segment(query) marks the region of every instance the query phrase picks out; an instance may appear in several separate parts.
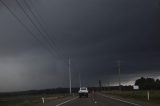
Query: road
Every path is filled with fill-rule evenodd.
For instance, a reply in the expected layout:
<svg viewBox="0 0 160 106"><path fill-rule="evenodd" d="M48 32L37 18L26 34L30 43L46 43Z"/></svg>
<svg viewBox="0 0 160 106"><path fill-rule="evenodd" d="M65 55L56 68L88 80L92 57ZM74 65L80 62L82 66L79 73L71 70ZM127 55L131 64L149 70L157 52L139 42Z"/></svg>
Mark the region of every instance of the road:
<svg viewBox="0 0 160 106"><path fill-rule="evenodd" d="M137 104L137 103L125 101L125 100L113 98L109 96L107 96L100 94L92 94L91 96L90 94L88 98L83 97L85 98L83 98L73 97L64 98L60 100L51 101L51 102L44 104L38 105L41 106L149 106L147 105ZM154 106L156 105L151 105Z"/></svg>

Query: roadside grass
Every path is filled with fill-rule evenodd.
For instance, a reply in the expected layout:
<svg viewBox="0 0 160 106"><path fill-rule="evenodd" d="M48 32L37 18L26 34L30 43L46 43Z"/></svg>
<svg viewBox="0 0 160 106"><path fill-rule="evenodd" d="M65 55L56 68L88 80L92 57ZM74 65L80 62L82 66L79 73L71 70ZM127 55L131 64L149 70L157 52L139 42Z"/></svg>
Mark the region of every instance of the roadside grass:
<svg viewBox="0 0 160 106"><path fill-rule="evenodd" d="M9 97L8 95L8 97L0 98L0 106L33 106L37 104L41 104L42 102L42 97L44 97L45 101L46 102L56 99L61 98L63 98L69 95L67 94L46 94L42 95L38 95L34 96L35 95L31 95L27 96L29 95L21 96L16 96L12 97L14 96Z"/></svg>
<svg viewBox="0 0 160 106"><path fill-rule="evenodd" d="M115 90L117 91L104 91L102 92L109 95L120 96L118 97L133 99L142 101L147 102L154 103L158 104L156 103L160 104L160 90L151 90L150 93L150 99L148 102L147 95L147 91L143 90L144 91L119 91Z"/></svg>

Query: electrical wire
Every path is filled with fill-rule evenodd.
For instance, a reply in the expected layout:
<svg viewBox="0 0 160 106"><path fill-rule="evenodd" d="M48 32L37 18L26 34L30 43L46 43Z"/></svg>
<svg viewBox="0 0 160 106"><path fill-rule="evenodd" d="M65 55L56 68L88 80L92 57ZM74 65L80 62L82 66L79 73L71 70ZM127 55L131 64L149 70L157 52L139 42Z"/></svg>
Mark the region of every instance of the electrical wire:
<svg viewBox="0 0 160 106"><path fill-rule="evenodd" d="M52 37L54 37L54 39L55 41L52 41L52 42L56 42L56 37L53 34L51 34L46 30L45 27L43 27L43 25L41 24L41 22L45 25L47 24L45 23L44 19L42 17L36 8L35 8L35 6L33 5L33 2L31 0L24 0L25 5L28 7L28 9L30 9L30 11L32 13L32 15L34 15L34 17L36 17L36 20L41 20L39 22L44 29L50 38L50 35L52 35ZM66 57L66 56L64 56L64 51L62 47L61 49L63 53L62 54L63 57ZM58 47L55 49L60 50L60 48L58 48ZM31 7L34 7L34 11L32 9ZM28 3L29 1L30 3ZM35 11L35 13L34 12ZM36 16L36 15L38 15ZM31 5L31 6L30 6ZM35 13L36 13L36 14Z"/></svg>
<svg viewBox="0 0 160 106"><path fill-rule="evenodd" d="M26 30L26 31L30 33L32 37L40 43L47 51L53 55L52 51L49 51L51 50L47 48L49 47L46 47L40 39L35 35L34 34L27 26L27 25L24 24L21 20L10 8L4 1L0 0L1 4L12 14L10 15L13 15L17 20Z"/></svg>
<svg viewBox="0 0 160 106"><path fill-rule="evenodd" d="M39 20L38 17L40 17L41 21L44 23L44 21L43 19L37 10L36 8L36 13L37 13L38 17L36 15L31 8L31 7L26 0L24 0L24 2L28 10L29 10L32 15L43 30L46 33L47 37L52 40L50 37L50 36L46 29L43 26ZM51 43L52 43L56 45L55 43L55 41L51 41ZM63 57L66 57L66 56L64 56L64 54L63 53L61 54ZM31 0L29 0L31 3L33 8L33 4L32 3ZM59 48L55 48L60 50ZM59 54L57 54L59 56ZM67 64L68 64L68 61ZM57 53L57 51L56 52ZM18 0L17 0L18 1ZM54 37L55 38L55 37ZM64 51L63 51L64 52Z"/></svg>
<svg viewBox="0 0 160 106"><path fill-rule="evenodd" d="M43 26L36 15L32 10L30 6L27 2L28 1L24 0L24 2L27 8L35 19L40 26L41 28L45 33L47 37L51 42L52 44L56 45L55 41L54 40L50 38L49 33L47 31Z"/></svg>
<svg viewBox="0 0 160 106"><path fill-rule="evenodd" d="M47 36L43 35L43 31L42 33L41 31L37 25L36 25L32 19L27 13L25 9L18 0L14 0L16 1L18 5L24 13L28 19L29 19L32 24L41 35L47 42L54 52L56 51L54 51L55 49L53 46L46 37Z"/></svg>

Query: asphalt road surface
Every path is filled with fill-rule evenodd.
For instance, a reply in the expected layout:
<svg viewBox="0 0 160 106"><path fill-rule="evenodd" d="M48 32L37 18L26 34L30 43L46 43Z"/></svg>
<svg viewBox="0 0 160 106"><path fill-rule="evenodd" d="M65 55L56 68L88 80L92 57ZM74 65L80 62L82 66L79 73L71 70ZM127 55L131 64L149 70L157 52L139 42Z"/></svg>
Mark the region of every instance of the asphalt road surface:
<svg viewBox="0 0 160 106"><path fill-rule="evenodd" d="M147 106L149 105L136 104L138 103L130 102L126 101L121 99L113 98L109 96L106 96L102 94L90 94L88 98L82 97L84 98L78 98L77 96L73 97L64 98L59 100L51 101L51 102L39 105L40 106ZM154 106L156 105L152 105L150 106Z"/></svg>

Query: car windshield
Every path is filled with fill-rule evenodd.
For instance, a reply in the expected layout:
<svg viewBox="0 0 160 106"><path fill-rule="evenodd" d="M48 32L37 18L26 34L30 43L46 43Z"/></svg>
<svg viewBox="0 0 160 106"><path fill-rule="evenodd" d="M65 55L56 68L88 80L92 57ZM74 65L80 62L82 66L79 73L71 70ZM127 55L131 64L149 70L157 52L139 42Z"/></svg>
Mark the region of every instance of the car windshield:
<svg viewBox="0 0 160 106"><path fill-rule="evenodd" d="M87 88L85 87L83 87L79 89L83 90L87 90Z"/></svg>

